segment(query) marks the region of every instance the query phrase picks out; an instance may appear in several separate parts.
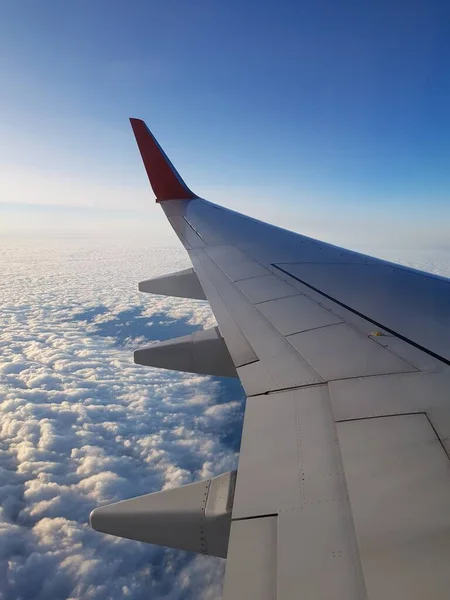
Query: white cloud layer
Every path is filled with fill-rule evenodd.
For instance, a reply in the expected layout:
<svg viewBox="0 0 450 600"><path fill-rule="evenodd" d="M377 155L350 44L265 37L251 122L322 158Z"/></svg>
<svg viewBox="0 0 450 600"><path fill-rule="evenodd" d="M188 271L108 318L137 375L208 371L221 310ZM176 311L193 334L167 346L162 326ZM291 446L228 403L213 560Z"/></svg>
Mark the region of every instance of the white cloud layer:
<svg viewBox="0 0 450 600"><path fill-rule="evenodd" d="M98 505L162 489L177 486L234 468L236 464L242 416L242 392L238 383L136 366L132 361L132 349L150 340L171 338L214 323L207 304L138 294L137 281L188 266L187 256L181 251L115 241L111 244L88 239L19 243L11 238L0 247L0 261L3 267L0 319L0 531L0 599L13 600L149 598L171 600L195 598L220 598L223 560L192 555L102 535L90 529L87 515ZM390 253L384 248L384 257L450 276L449 253Z"/></svg>
<svg viewBox="0 0 450 600"><path fill-rule="evenodd" d="M88 525L88 514L97 505L187 483L235 468L242 412L242 393L237 383L141 367L132 363L132 349L148 340L174 337L214 322L207 304L143 295L135 291L138 280L186 266L187 260L181 251L115 245L107 248L84 241L61 246L49 243L39 248L14 245L2 246L0 260L6 267L2 280L0 392L0 597L5 599L146 598L219 598L224 561L208 557L191 557L184 553L118 539L95 532Z"/></svg>

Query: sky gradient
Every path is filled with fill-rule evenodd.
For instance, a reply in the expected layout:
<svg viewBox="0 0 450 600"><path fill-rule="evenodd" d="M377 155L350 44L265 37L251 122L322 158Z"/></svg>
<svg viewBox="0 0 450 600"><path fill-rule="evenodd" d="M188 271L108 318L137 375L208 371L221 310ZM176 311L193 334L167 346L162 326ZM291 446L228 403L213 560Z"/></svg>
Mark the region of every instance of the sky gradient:
<svg viewBox="0 0 450 600"><path fill-rule="evenodd" d="M358 246L374 233L401 242L446 245L450 186L450 69L450 9L448 3L432 1L330 2L266 2L156 1L58 3L29 1L0 4L0 72L3 84L0 96L0 220L1 233L86 231L102 234L114 232L141 234L158 244L175 243L169 229L154 206L127 119L130 115L144 118L187 182L199 195L272 222L335 242Z"/></svg>

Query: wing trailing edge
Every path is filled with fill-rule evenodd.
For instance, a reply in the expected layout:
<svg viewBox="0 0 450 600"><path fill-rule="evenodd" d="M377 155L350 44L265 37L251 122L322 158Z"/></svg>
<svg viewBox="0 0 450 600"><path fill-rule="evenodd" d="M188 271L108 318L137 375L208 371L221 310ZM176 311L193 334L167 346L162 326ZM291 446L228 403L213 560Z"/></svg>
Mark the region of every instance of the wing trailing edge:
<svg viewBox="0 0 450 600"><path fill-rule="evenodd" d="M147 174L156 197L157 202L168 200L182 200L199 198L187 186L155 138L146 125L144 121L134 118L130 118L130 122L136 139Z"/></svg>

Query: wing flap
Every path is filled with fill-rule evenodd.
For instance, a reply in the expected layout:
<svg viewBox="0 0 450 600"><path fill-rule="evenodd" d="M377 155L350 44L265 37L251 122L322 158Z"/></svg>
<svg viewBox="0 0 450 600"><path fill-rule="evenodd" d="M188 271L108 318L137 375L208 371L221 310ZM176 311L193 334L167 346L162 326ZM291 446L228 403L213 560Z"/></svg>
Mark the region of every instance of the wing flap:
<svg viewBox="0 0 450 600"><path fill-rule="evenodd" d="M240 521L234 521L231 526L229 549L227 564L227 575L224 583L223 600L247 600L251 599L266 600L274 600L277 596L277 520L276 516Z"/></svg>
<svg viewBox="0 0 450 600"><path fill-rule="evenodd" d="M448 549L450 545L450 463L426 415L412 414L343 422L338 424L337 428L364 574L369 597L387 600L396 600L400 597L416 599L447 597L450 584L450 572L448 566Z"/></svg>

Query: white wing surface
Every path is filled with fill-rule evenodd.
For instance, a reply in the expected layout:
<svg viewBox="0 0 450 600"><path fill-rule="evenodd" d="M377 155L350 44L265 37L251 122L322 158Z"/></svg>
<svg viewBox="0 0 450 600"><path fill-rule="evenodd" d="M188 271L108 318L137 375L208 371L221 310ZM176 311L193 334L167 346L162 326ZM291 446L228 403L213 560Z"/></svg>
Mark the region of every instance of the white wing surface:
<svg viewBox="0 0 450 600"><path fill-rule="evenodd" d="M148 509L141 506L137 511L125 502L94 510L91 524L102 531L228 557L223 597L230 599L387 600L447 600L450 590L450 280L352 252L257 221L197 197L188 189L142 121L132 119L132 125L156 197L191 258L193 271L176 274L166 282L145 282L146 291L190 296L185 290L194 289L193 297L207 297L219 327L197 340L183 340L187 369L178 352L159 349L157 364L146 354L146 364L209 373L237 374L246 392L247 400L237 478L226 473L219 484L214 480L193 484L200 499L189 511L184 502L174 514L179 540L161 538L158 513L154 508L156 494L149 495ZM194 498L192 485L177 490L179 497ZM202 542L188 542L193 530ZM127 530L126 519L139 525Z"/></svg>

